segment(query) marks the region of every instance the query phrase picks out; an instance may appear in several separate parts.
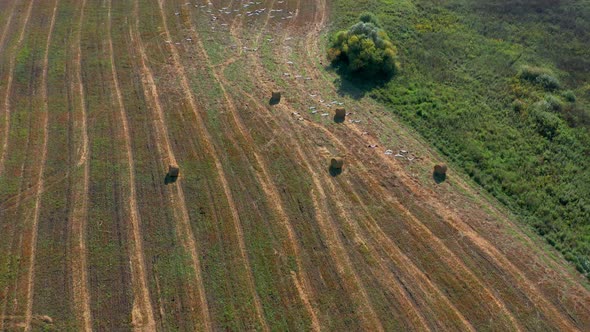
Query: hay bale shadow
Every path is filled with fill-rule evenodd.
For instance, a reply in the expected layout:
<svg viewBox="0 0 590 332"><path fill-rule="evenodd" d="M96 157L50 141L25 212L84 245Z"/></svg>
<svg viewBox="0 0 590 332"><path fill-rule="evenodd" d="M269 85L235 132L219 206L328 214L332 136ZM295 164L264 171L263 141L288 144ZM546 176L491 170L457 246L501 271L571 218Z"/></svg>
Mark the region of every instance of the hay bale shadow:
<svg viewBox="0 0 590 332"><path fill-rule="evenodd" d="M434 180L438 185L446 180L446 174L442 174L435 172L433 172L432 176Z"/></svg>
<svg viewBox="0 0 590 332"><path fill-rule="evenodd" d="M336 123L343 123L345 120L345 118L337 115L334 115L333 120Z"/></svg>
<svg viewBox="0 0 590 332"><path fill-rule="evenodd" d="M332 177L336 177L342 173L342 168L339 168L329 167L329 173Z"/></svg>
<svg viewBox="0 0 590 332"><path fill-rule="evenodd" d="M178 178L177 176L172 176L169 174L168 173L165 177L164 181L165 185L171 184L176 182Z"/></svg>
<svg viewBox="0 0 590 332"><path fill-rule="evenodd" d="M270 98L269 101L269 105L273 106L278 104L280 103L280 99L272 98Z"/></svg>

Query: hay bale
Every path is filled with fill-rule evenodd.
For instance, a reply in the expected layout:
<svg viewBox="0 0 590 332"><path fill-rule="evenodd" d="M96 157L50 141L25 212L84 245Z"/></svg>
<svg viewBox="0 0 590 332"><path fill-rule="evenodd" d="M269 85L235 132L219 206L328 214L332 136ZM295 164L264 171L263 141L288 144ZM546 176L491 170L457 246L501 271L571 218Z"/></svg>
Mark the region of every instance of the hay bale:
<svg viewBox="0 0 590 332"><path fill-rule="evenodd" d="M277 91L273 91L272 94L271 100L276 103L280 102L281 98L281 92Z"/></svg>
<svg viewBox="0 0 590 332"><path fill-rule="evenodd" d="M335 169L340 169L343 167L344 161L343 159L339 157L334 157L336 158L332 158L330 164L330 168Z"/></svg>
<svg viewBox="0 0 590 332"><path fill-rule="evenodd" d="M434 166L434 175L441 176L446 176L447 168L448 167L444 164L438 164Z"/></svg>
<svg viewBox="0 0 590 332"><path fill-rule="evenodd" d="M342 120L344 120L346 116L346 110L343 108L337 108L335 111L335 119Z"/></svg>
<svg viewBox="0 0 590 332"><path fill-rule="evenodd" d="M170 164L169 167L168 175L171 177L178 177L179 175L179 167L176 165Z"/></svg>

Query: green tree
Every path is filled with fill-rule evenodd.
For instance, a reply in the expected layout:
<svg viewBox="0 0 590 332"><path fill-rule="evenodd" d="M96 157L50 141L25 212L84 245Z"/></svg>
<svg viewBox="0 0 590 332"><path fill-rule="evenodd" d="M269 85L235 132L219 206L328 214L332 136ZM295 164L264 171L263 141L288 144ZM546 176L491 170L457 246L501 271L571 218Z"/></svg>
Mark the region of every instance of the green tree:
<svg viewBox="0 0 590 332"><path fill-rule="evenodd" d="M386 32L378 26L378 22L374 15L369 13L366 13L360 16L360 22L356 23L346 31L337 32L332 38L328 53L328 57L334 66L342 68L347 72L355 76L359 76L365 78L372 78L376 77L385 78L390 78L396 74L397 70L397 66L396 61L397 51Z"/></svg>

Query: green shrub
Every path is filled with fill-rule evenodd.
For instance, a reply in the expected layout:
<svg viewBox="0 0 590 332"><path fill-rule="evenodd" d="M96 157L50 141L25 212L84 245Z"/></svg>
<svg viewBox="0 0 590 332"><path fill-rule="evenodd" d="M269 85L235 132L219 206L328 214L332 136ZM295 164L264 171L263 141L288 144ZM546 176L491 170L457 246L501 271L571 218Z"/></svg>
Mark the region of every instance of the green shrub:
<svg viewBox="0 0 590 332"><path fill-rule="evenodd" d="M539 85L545 89L546 90L551 91L556 90L560 88L560 82L554 77L548 74L542 74L536 78L535 83Z"/></svg>
<svg viewBox="0 0 590 332"><path fill-rule="evenodd" d="M364 12L359 16L359 20L362 22L367 23L371 23L378 27L381 27L381 25L378 19L373 13L369 12Z"/></svg>
<svg viewBox="0 0 590 332"><path fill-rule="evenodd" d="M548 95L545 97L545 101L546 101L548 105L548 109L554 112L560 112L563 108L563 104L561 100L555 96L553 95Z"/></svg>
<svg viewBox="0 0 590 332"><path fill-rule="evenodd" d="M522 66L519 72L519 77L522 79L529 81L535 81L537 77L548 72L544 69L543 68L531 66L525 66L527 65L523 66Z"/></svg>
<svg viewBox="0 0 590 332"><path fill-rule="evenodd" d="M571 103L574 103L576 101L576 97L574 93L570 90L563 92L563 98L564 96L565 100Z"/></svg>
<svg viewBox="0 0 590 332"><path fill-rule="evenodd" d="M350 74L364 78L391 78L397 72L396 59L397 51L391 42L386 32L380 28L373 21L377 19L371 14L362 14L360 22L356 23L346 31L337 32L332 38L330 47L328 51L328 57L334 66L343 69ZM369 22L361 21L366 20Z"/></svg>
<svg viewBox="0 0 590 332"><path fill-rule="evenodd" d="M530 66L523 66L519 73L519 77L522 79L530 82L541 87L546 90L551 91L559 89L561 85L558 79L553 76L549 71L543 68Z"/></svg>
<svg viewBox="0 0 590 332"><path fill-rule="evenodd" d="M512 107L513 111L520 113L525 107L525 103L521 100L517 99L512 102Z"/></svg>
<svg viewBox="0 0 590 332"><path fill-rule="evenodd" d="M545 100L543 100L534 104L530 114L535 123L535 127L538 133L543 136L549 139L553 139L557 135L559 126L560 124L560 120L558 116L551 112L552 110L552 105Z"/></svg>

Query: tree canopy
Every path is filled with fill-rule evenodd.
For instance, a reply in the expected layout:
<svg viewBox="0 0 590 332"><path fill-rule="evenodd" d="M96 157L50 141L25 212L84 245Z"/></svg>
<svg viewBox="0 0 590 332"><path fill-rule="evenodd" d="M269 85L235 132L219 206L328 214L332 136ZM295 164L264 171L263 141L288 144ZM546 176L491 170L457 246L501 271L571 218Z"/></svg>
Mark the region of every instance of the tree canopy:
<svg viewBox="0 0 590 332"><path fill-rule="evenodd" d="M360 22L356 23L347 30L337 32L332 38L328 52L328 57L334 66L338 67L353 75L365 78L372 78L376 77L385 78L389 78L396 74L397 68L396 61L397 51L386 32L379 27L379 23L373 14L365 13L359 18Z"/></svg>

